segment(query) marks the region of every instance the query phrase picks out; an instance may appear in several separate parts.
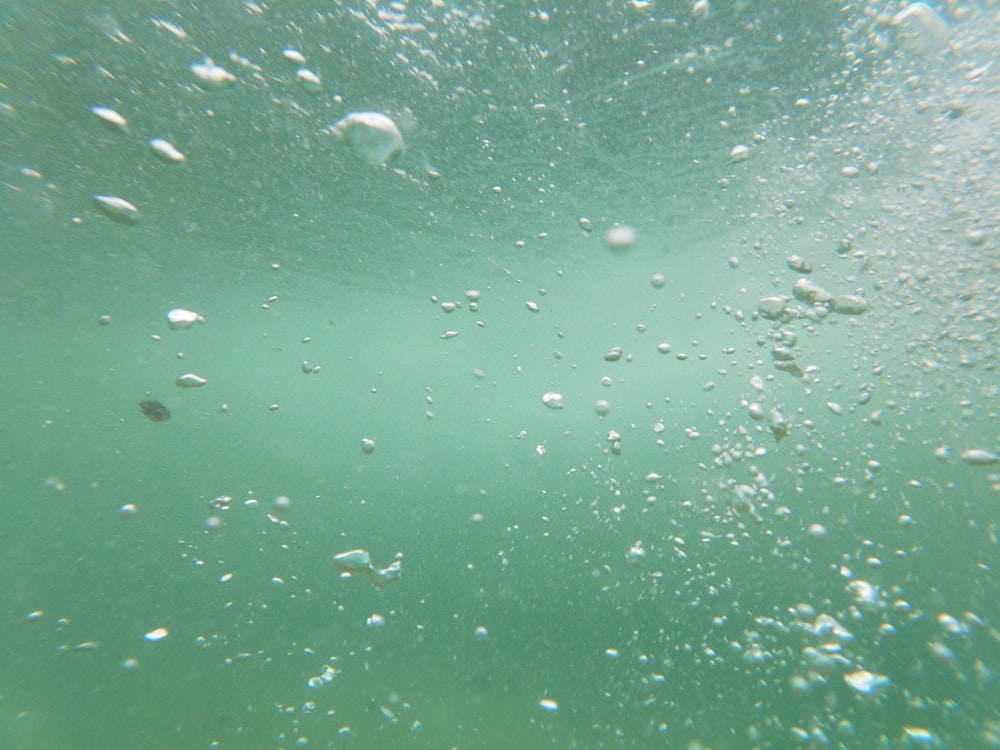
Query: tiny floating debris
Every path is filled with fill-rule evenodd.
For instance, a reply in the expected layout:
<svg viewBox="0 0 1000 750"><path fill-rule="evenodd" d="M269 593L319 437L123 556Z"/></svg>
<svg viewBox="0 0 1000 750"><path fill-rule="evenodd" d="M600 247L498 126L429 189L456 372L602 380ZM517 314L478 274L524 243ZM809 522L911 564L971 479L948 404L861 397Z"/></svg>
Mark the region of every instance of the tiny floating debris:
<svg viewBox="0 0 1000 750"><path fill-rule="evenodd" d="M357 156L373 165L385 165L392 161L402 152L404 145L400 132L394 121L384 114L375 112L352 112L332 126L329 132L348 145Z"/></svg>
<svg viewBox="0 0 1000 750"><path fill-rule="evenodd" d="M116 196L104 195L95 195L93 199L96 206L101 210L110 218L121 223L134 224L139 220L139 211L137 207L125 199Z"/></svg>
<svg viewBox="0 0 1000 750"><path fill-rule="evenodd" d="M401 568L402 554L397 552L393 560L387 568L378 569L372 563L370 553L363 549L356 549L334 555L333 560L333 565L346 578L356 574L366 575L377 588L381 588L389 583L399 580L401 576Z"/></svg>
<svg viewBox="0 0 1000 750"><path fill-rule="evenodd" d="M192 63L189 67L197 79L201 87L208 90L218 90L226 88L232 85L237 81L236 76L232 74L225 69L213 62L211 58L206 57L203 63Z"/></svg>
<svg viewBox="0 0 1000 750"><path fill-rule="evenodd" d="M193 373L185 373L176 378L175 383L178 387L185 388L197 388L206 385L208 381L204 378Z"/></svg>
<svg viewBox="0 0 1000 750"><path fill-rule="evenodd" d="M139 407L142 412L150 421L159 422L167 421L171 415L169 409L159 401L149 400L139 402Z"/></svg>

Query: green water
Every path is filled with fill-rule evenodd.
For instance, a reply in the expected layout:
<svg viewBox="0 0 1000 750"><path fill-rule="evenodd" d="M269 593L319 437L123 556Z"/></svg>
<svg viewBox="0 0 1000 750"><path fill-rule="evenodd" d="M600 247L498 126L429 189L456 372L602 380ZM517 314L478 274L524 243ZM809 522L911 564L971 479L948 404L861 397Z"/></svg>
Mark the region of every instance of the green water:
<svg viewBox="0 0 1000 750"><path fill-rule="evenodd" d="M26 2L0 2L0 561L0 748L751 748L1000 747L1000 721L998 331L1000 308L997 5L956 2L910 8L891 2L340 3ZM398 125L406 150L387 166L369 164L328 129L351 112L383 112ZM332 556L367 549L377 570L401 561L400 579L378 589L366 574L340 575ZM232 86L212 91L189 68L209 57L237 77ZM792 291L802 277L829 293L863 298L859 311ZM138 208L137 222L107 215L93 196L118 196ZM635 247L615 250L601 238L617 223L636 230ZM179 307L205 316L189 329L171 330L165 313ZM164 137L186 156L181 164L159 159L148 140ZM139 409L143 400L162 401L171 419L151 422ZM319 94L298 83L299 66L321 77ZM93 106L115 110L128 126L101 121ZM203 388L174 385L185 372L208 379ZM774 321L760 313L777 294L785 296Z"/></svg>

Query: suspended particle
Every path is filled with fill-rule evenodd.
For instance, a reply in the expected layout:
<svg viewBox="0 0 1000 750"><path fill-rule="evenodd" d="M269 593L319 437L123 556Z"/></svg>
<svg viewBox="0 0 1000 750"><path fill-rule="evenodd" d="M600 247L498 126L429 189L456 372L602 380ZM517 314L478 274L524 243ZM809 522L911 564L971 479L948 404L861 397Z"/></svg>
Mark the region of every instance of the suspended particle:
<svg viewBox="0 0 1000 750"><path fill-rule="evenodd" d="M159 401L147 400L139 403L139 407L143 414L151 421L158 422L162 422L170 419L171 414L168 408Z"/></svg>

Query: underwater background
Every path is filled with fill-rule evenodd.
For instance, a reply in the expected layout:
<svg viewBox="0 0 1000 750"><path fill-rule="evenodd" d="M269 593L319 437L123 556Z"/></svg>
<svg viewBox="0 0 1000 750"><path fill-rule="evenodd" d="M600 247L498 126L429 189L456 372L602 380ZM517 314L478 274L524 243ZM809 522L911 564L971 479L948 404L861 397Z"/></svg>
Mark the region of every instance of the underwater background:
<svg viewBox="0 0 1000 750"><path fill-rule="evenodd" d="M3 1L0 5L0 623L0 749L41 748L790 748L1000 747L1000 353L1000 66L1000 9L994 2L791 1L318 2Z"/></svg>

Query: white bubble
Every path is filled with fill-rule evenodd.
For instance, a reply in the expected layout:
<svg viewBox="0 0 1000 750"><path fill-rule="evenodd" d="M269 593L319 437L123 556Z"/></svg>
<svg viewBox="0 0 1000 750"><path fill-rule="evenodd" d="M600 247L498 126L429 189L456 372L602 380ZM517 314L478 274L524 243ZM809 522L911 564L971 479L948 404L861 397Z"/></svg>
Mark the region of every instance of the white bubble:
<svg viewBox="0 0 1000 750"><path fill-rule="evenodd" d="M114 128L124 131L127 131L127 121L121 114L114 110L106 107L98 106L94 106L90 108L93 113L103 121Z"/></svg>
<svg viewBox="0 0 1000 750"><path fill-rule="evenodd" d="M629 250L636 244L637 238L636 230L629 226L625 225L616 225L607 231L604 235L603 239L606 246L610 249L617 252L625 252Z"/></svg>
<svg viewBox="0 0 1000 750"><path fill-rule="evenodd" d="M373 165L384 165L395 159L402 151L404 147L402 136L393 120L384 114L375 112L354 112L349 114L334 125L330 132L351 148L355 155Z"/></svg>
<svg viewBox="0 0 1000 750"><path fill-rule="evenodd" d="M133 224L139 220L139 210L135 205L124 199L117 196L105 195L95 195L93 199L98 208L110 217L124 223Z"/></svg>
<svg viewBox="0 0 1000 750"><path fill-rule="evenodd" d="M750 147L742 144L733 147L729 154L729 163L736 163L745 161L749 158L750 152Z"/></svg>
<svg viewBox="0 0 1000 750"><path fill-rule="evenodd" d="M176 164L184 161L186 156L166 140L161 138L154 138L149 141L149 145L157 156L164 161Z"/></svg>
<svg viewBox="0 0 1000 750"><path fill-rule="evenodd" d="M549 408L555 410L562 409L564 406L563 397L561 393L549 391L542 395L542 403Z"/></svg>
<svg viewBox="0 0 1000 750"><path fill-rule="evenodd" d="M369 571L372 567L371 557L369 552L363 549L356 549L336 554L333 559L333 563L336 568L342 572L347 573L351 573L365 571Z"/></svg>
<svg viewBox="0 0 1000 750"><path fill-rule="evenodd" d="M171 329L188 329L193 325L204 321L204 317L196 312L180 308L176 308L168 311L166 314L168 325Z"/></svg>
<svg viewBox="0 0 1000 750"><path fill-rule="evenodd" d="M204 520L204 528L206 532L213 533L222 528L223 524L221 517L212 515Z"/></svg>
<svg viewBox="0 0 1000 750"><path fill-rule="evenodd" d="M169 633L167 628L161 627L148 632L144 635L144 639L148 642L157 642L167 637Z"/></svg>
<svg viewBox="0 0 1000 750"><path fill-rule="evenodd" d="M990 465L1000 462L1000 455L984 449L975 448L964 451L960 457L967 463L971 465Z"/></svg>
<svg viewBox="0 0 1000 750"><path fill-rule="evenodd" d="M548 698L544 698L539 701L539 707L544 711L550 713L554 713L558 711L558 705L556 701L552 699Z"/></svg>
<svg viewBox="0 0 1000 750"><path fill-rule="evenodd" d="M276 512L282 512L287 510L291 507L292 501L287 495L279 495L274 498L272 502L272 506Z"/></svg>
<svg viewBox="0 0 1000 750"><path fill-rule="evenodd" d="M319 76L314 72L306 68L302 68L296 71L296 77L301 88L308 93L315 95L321 93L322 89L322 82Z"/></svg>
<svg viewBox="0 0 1000 750"><path fill-rule="evenodd" d="M209 90L216 90L226 88L230 86L236 82L236 77L220 66L216 65L210 58L205 58L204 63L191 63L190 68L202 88Z"/></svg>
<svg viewBox="0 0 1000 750"><path fill-rule="evenodd" d="M891 683L890 679L886 676L864 670L861 670L845 675L844 679L848 686L857 693L864 696L872 696L884 691Z"/></svg>
<svg viewBox="0 0 1000 750"><path fill-rule="evenodd" d="M184 373L176 378L175 383L178 387L185 388L198 388L206 385L208 381L205 378L193 373Z"/></svg>

